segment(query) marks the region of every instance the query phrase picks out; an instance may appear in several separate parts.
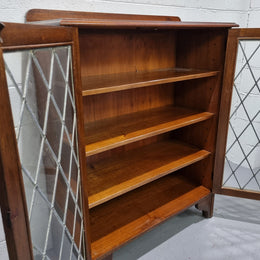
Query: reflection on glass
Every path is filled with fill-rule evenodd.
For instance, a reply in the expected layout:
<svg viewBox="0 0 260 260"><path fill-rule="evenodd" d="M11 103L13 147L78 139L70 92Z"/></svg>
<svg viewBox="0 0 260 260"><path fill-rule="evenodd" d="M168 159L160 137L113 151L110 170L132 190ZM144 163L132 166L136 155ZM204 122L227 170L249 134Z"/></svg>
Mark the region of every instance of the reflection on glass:
<svg viewBox="0 0 260 260"><path fill-rule="evenodd" d="M259 148L260 132L260 127L259 123L260 117L260 103L256 97L260 92L260 40L239 40L233 90L228 133L223 181L223 186L234 188L241 190L257 191L260 192L260 152Z"/></svg>
<svg viewBox="0 0 260 260"><path fill-rule="evenodd" d="M21 164L24 182L33 247L34 259L86 259L81 246L83 237L82 216L81 207L76 205L81 199L77 188L80 181L80 174L77 146L77 133L75 103L72 76L71 49L69 46L46 48L4 53L8 87Z"/></svg>

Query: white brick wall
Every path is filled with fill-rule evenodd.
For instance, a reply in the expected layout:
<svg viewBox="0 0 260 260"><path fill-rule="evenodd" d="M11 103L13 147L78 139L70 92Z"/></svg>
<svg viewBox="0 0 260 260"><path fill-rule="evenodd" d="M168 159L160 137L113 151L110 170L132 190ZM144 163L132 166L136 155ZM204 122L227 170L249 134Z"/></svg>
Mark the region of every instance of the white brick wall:
<svg viewBox="0 0 260 260"><path fill-rule="evenodd" d="M5 1L0 1L0 16L1 21L12 22L24 22L25 15L28 10L34 8L59 9L67 10L99 12L124 13L159 15L177 15L184 21L217 21L236 22L242 27L260 27L260 0L220 0L216 1L196 0L102 0L76 0L72 1L68 0L44 0L25 0L21 1L17 0L7 0ZM0 223L0 259L4 260L8 259L4 239L4 235L1 220ZM259 103L260 99L260 95L254 95L252 98ZM250 137L246 142L250 146ZM238 118L238 122L244 118ZM257 149L259 157L260 149ZM253 159L259 164L259 160ZM235 153L233 158L236 158Z"/></svg>
<svg viewBox="0 0 260 260"><path fill-rule="evenodd" d="M250 0L234 0L236 1L228 0L211 1L201 0L132 0L134 1L127 0L121 1L123 0L76 0L72 1L66 0L65 1L59 0L56 1L46 0L43 6L43 1L39 0L25 0L21 1L15 0L7 0L0 3L1 20L12 22L12 21L19 22L23 22L25 14L29 9L34 8L63 9L99 12L124 13L143 14L174 15L180 16L182 20L195 21L224 21L237 22L242 26L246 26L247 15L250 4Z"/></svg>
<svg viewBox="0 0 260 260"><path fill-rule="evenodd" d="M8 255L6 247L5 236L5 234L3 228L2 220L1 211L0 214L0 259L3 260L8 260Z"/></svg>

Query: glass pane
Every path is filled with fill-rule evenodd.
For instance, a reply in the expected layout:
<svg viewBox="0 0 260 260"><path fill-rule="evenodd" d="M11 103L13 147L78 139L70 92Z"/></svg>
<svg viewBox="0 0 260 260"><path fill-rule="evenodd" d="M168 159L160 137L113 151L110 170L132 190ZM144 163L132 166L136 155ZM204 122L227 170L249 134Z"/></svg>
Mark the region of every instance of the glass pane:
<svg viewBox="0 0 260 260"><path fill-rule="evenodd" d="M77 187L80 187L80 173L77 143L77 130L75 105L70 46L61 46L63 47L44 48L4 53L9 94L10 98L14 123L23 175L34 255L35 259L87 259L82 248L83 234L81 205L77 205L81 200Z"/></svg>
<svg viewBox="0 0 260 260"><path fill-rule="evenodd" d="M75 212L75 202L71 195L69 195L68 203L68 207L66 219L66 224L68 231L71 234L69 235L73 235L74 218Z"/></svg>
<svg viewBox="0 0 260 260"><path fill-rule="evenodd" d="M62 255L61 259L70 259L70 254L72 246L73 245L69 236L67 232L65 232L65 234L63 244ZM78 259L76 258L71 258L74 259Z"/></svg>
<svg viewBox="0 0 260 260"><path fill-rule="evenodd" d="M260 104L259 100L260 88L260 40L240 40L238 48L237 59L231 109L227 142L225 164L223 180L223 186L243 190L260 191L260 120Z"/></svg>
<svg viewBox="0 0 260 260"><path fill-rule="evenodd" d="M36 190L34 196L32 206L32 212L30 220L30 225L33 244L40 252L44 252L46 236L47 234L49 219L51 212L49 205L44 199L43 197L38 190Z"/></svg>
<svg viewBox="0 0 260 260"><path fill-rule="evenodd" d="M50 226L50 231L48 239L47 254L47 256L51 259L58 259L60 252L61 248L61 244L63 229L63 224L59 221L58 217L54 214L52 214L52 216Z"/></svg>
<svg viewBox="0 0 260 260"><path fill-rule="evenodd" d="M59 171L58 176L56 192L55 199L55 208L58 214L62 220L63 220L65 212L66 202L68 190L68 188L64 179L61 173L61 171Z"/></svg>

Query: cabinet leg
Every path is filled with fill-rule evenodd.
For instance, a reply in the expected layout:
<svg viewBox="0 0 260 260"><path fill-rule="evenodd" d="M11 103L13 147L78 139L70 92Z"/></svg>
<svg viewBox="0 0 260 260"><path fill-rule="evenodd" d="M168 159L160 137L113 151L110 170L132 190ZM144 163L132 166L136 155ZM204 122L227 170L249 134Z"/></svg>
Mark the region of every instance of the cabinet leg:
<svg viewBox="0 0 260 260"><path fill-rule="evenodd" d="M202 215L206 218L211 218L213 215L214 199L214 194L211 194L197 204L195 206L197 209L202 210Z"/></svg>
<svg viewBox="0 0 260 260"><path fill-rule="evenodd" d="M111 253L112 254L105 256L107 257L102 258L102 260L112 260L113 258L113 254Z"/></svg>

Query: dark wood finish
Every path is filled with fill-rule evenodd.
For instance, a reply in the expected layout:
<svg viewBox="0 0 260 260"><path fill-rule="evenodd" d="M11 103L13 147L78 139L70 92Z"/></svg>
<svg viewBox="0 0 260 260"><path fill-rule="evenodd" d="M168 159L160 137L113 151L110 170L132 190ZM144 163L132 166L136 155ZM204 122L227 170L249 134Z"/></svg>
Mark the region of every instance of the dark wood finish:
<svg viewBox="0 0 260 260"><path fill-rule="evenodd" d="M214 160L218 113L220 102L221 85L224 66L226 41L228 31L225 27L221 29L197 30L159 31L157 32L149 31L120 30L116 31L102 29L95 31L80 29L80 46L83 61L82 66L83 83L87 86L93 85L94 91L89 95L84 97L85 126L93 126L93 133L98 136L99 144L92 139L91 131L86 131L86 142L95 144L98 151L85 154L89 156L95 154L95 159L88 162L89 167L94 167L88 172L95 171L95 163L110 162L103 180L104 181L115 173L113 166L119 153L114 148L131 143L124 140L128 136L133 137L130 150L125 153L133 154L135 148L141 150L143 146L138 146L134 141L147 139L151 137L159 139L159 134L182 128L172 135L190 144L195 144L200 148L212 153L212 155L198 163L193 162L190 166L180 170L181 174L191 181L210 190L212 186L212 169ZM153 85L151 81L141 89L130 89L122 91L125 86L116 78L125 75L136 75L136 71L143 71L147 73L153 70L163 70L176 67L207 71L216 73L209 77L193 79L186 81L173 82L163 85ZM212 115L202 120L189 120L183 118L184 125L177 126L176 122L165 132L160 125L152 123L156 128L147 127L145 113L153 118L153 111L160 111L156 120L164 120L163 110L168 107L177 108L179 106L192 111L204 111ZM130 227L137 233L131 233L129 225L129 230L112 231L104 236L102 244L93 241L92 246L93 252L99 248L106 248L106 243L112 243L111 249L104 249L98 257L102 257L119 246L143 232L133 226ZM113 202L134 194L132 207L140 197L136 194L136 188L134 184L127 186L128 193L121 195L121 191L116 191L110 195L113 200L105 203L101 199L99 207L93 204L92 212ZM204 217L211 217L214 200L214 196L210 196L198 205L203 212ZM113 209L111 205L102 216L104 223L108 223L105 216L113 218ZM128 233L127 240L118 241L120 232ZM95 228L94 221L91 225L92 232L97 233L96 229L105 230L102 226ZM96 93L98 87L106 88L104 92ZM142 131L138 133L138 139L131 134L138 131ZM106 84L117 87L109 90ZM120 175L111 182L124 178ZM103 157L102 151L110 152ZM100 141L105 141L106 149ZM97 175L101 174L102 170L97 170ZM123 79L128 85L130 80ZM169 112L170 118L175 113ZM115 219L124 218L118 215ZM141 98L148 95L149 99ZM168 127L171 120L167 120ZM128 165L135 165L132 161ZM133 129L133 126L142 127ZM93 191L89 187L90 194ZM114 223L108 226L118 225ZM138 190L150 185L148 184ZM128 203L132 203L129 198Z"/></svg>
<svg viewBox="0 0 260 260"><path fill-rule="evenodd" d="M95 163L88 163L89 207L91 208L145 184L154 180L162 177L172 172L203 159L209 155L209 152L197 148L174 140L167 140L147 145L143 147L131 150L120 155L113 156L105 160L103 159ZM125 174L126 168L127 170L127 174Z"/></svg>
<svg viewBox="0 0 260 260"><path fill-rule="evenodd" d="M8 91L6 81L5 71L2 53L2 49L0 49L0 80L1 84L0 89L0 100L1 118L2 122L0 125L0 187L1 193L0 200L1 210L3 222L9 257L11 259L17 260L26 259L33 259L31 240L27 209L25 194L21 172L21 168L14 129Z"/></svg>
<svg viewBox="0 0 260 260"><path fill-rule="evenodd" d="M211 190L212 188L212 171L211 173L212 168L212 164L213 154L211 154L203 160L197 162L190 165L179 170L180 174L184 176L194 183L197 183Z"/></svg>
<svg viewBox="0 0 260 260"><path fill-rule="evenodd" d="M183 68L203 69L210 70L217 70L221 72L220 77L223 72L225 57L226 43L229 29L225 28L219 29L210 28L207 30L179 30L177 34L176 47L176 66Z"/></svg>
<svg viewBox="0 0 260 260"><path fill-rule="evenodd" d="M197 209L202 210L202 213L205 218L211 218L213 215L214 199L214 194L210 193L212 194L210 194L205 198L199 202L199 203L195 205Z"/></svg>
<svg viewBox="0 0 260 260"><path fill-rule="evenodd" d="M134 15L89 13L45 10L30 10L27 15L27 21L56 20L48 22L78 27L81 64L83 107L83 115L85 127L85 153L87 157L87 173L84 187L88 186L89 198L92 259L100 259L110 255L118 247L168 218L195 204L203 213L204 217L212 217L214 198L212 191L214 175L216 183L220 184L223 166L219 160L223 160L226 135L225 134L231 95L231 80L223 85L223 79L232 76L233 72L229 65L234 63L236 46L234 37L230 37L227 44L228 34L236 36L239 32L242 37L254 37L254 30L229 30L238 25L230 23L200 23L180 22L177 17L159 17ZM232 191L215 186L214 191L225 194L240 194L236 191ZM248 192L242 195L246 197L257 197ZM168 174L176 169L178 174ZM179 140L175 144L172 140ZM227 62L224 70L225 59Z"/></svg>
<svg viewBox="0 0 260 260"><path fill-rule="evenodd" d="M142 111L113 118L106 119L95 122L89 123L85 125L85 151L87 156L88 156L130 143L136 141L170 131L211 118L213 114L206 112L199 112L179 107L166 106L168 107L157 108L150 110Z"/></svg>
<svg viewBox="0 0 260 260"><path fill-rule="evenodd" d="M180 212L193 205L208 195L210 191L204 187L197 185L178 175L170 175L144 186L100 206L91 209L90 214L90 218L92 229L91 235L92 243L92 255L93 259L97 259L117 248L124 243L130 240L134 237L141 234L170 217Z"/></svg>
<svg viewBox="0 0 260 260"><path fill-rule="evenodd" d="M93 30L79 29L79 38L81 54L81 73L83 78L86 76L94 76L110 74L119 74L129 72L159 70L171 68L175 68L176 52L175 44L176 38L176 31L149 31L127 30Z"/></svg>
<svg viewBox="0 0 260 260"><path fill-rule="evenodd" d="M260 35L260 29L258 28L238 28L240 29L235 29L233 33L234 35L237 34L239 40L240 39L252 39L250 40L258 39L259 41Z"/></svg>
<svg viewBox="0 0 260 260"><path fill-rule="evenodd" d="M180 21L180 18L176 16L172 16L138 15L125 14L109 13L101 13L89 12L67 11L58 10L38 9L32 9L27 12L26 16L26 20L30 22L34 21L49 20L56 19L69 18L82 19L86 18L93 19L118 19L135 20L168 21Z"/></svg>
<svg viewBox="0 0 260 260"><path fill-rule="evenodd" d="M39 45L45 46L49 46L54 43L61 45L67 44L71 43L73 36L73 30L64 27L60 27L57 31L57 27L49 26L30 25L14 23L7 23L3 22L4 27L1 32L1 37L3 40L2 46L3 50L21 49L25 48L29 49L35 47L36 44L39 48ZM39 28L41 28L42 34L44 37L39 38Z"/></svg>
<svg viewBox="0 0 260 260"><path fill-rule="evenodd" d="M228 33L228 29L218 30L211 29L200 32L199 34L195 31L188 30L179 32L179 40L176 44L176 50L180 55L176 57L176 65L183 67L192 67L198 69L205 69L218 70L221 72L214 78L200 79L193 83L192 88L190 87L189 82L179 82L175 89L176 97L175 101L177 106L179 104L195 109L201 109L215 114L211 122L200 123L196 125L184 129L184 131L178 131L175 133L175 137L186 142L202 147L212 153L212 157L200 164L194 166L192 178L208 188L212 188L213 170L215 157L216 143L216 136L218 128L218 121L221 95L222 91L222 81L224 69L226 44ZM209 203L210 208L213 203L214 197ZM185 174L188 175L190 170L184 170ZM204 55L205 51L208 55ZM186 55L181 55L183 52ZM190 51L195 49L197 51Z"/></svg>
<svg viewBox="0 0 260 260"><path fill-rule="evenodd" d="M60 24L65 25L81 27L104 28L108 27L121 28L145 28L149 27L156 28L162 28L166 29L171 28L221 28L227 27L228 28L238 26L237 24L233 23L216 23L212 22L208 23L198 22L180 22L180 18L175 16L162 16L140 15L119 14L103 13L79 12L51 10L37 9L32 9L27 12L26 19L28 21L40 21L45 20L60 19Z"/></svg>
<svg viewBox="0 0 260 260"><path fill-rule="evenodd" d="M84 131L84 127L81 110L82 109L81 80L79 66L79 48L77 28L65 28L49 26L44 26L4 23L4 28L1 32L2 43L1 46L1 71L0 75L2 84L0 90L1 95L0 98L1 114L5 123L0 125L1 144L0 155L1 169L0 174L1 182L1 208L3 216L3 220L10 259L33 259L33 257L27 209L25 198L22 174L13 123L8 91L6 83L4 64L2 58L2 51L10 51L26 49L65 45L72 45L74 88L78 121L79 156L82 173L82 179L85 180L83 171L86 172L84 144L82 140ZM87 191L85 188L83 194L84 210L84 222L86 230L89 230L87 199ZM73 230L74 215L68 210L68 218L71 222L67 221L68 229ZM89 231L85 236L87 257L90 257ZM62 190L62 182L57 183L61 189L56 201L59 207L62 205L60 198L64 193ZM82 183L82 186L86 187L86 185Z"/></svg>
<svg viewBox="0 0 260 260"><path fill-rule="evenodd" d="M84 120L85 124L91 123L97 121L110 118L114 118L137 112L152 110L157 108L161 108L174 105L174 88L172 84L165 84L162 89L162 85L151 86L140 88L103 94L101 95L86 96L83 98L84 110Z"/></svg>
<svg viewBox="0 0 260 260"><path fill-rule="evenodd" d="M132 72L117 74L97 75L85 77L82 78L83 85L82 92L82 96L92 95L111 92L129 89L156 85L175 82L200 78L209 77L217 75L218 71L208 71L188 69L174 68L175 69L155 70L157 71Z"/></svg>
<svg viewBox="0 0 260 260"><path fill-rule="evenodd" d="M176 16L164 16L142 15L119 14L113 13L100 13L88 12L66 11L57 10L39 9L32 9L27 12L26 17L27 22L42 21L57 19L61 19L60 24L63 25L73 25L78 27L85 26L102 27L102 28L106 27L113 26L117 28L142 27L175 28L225 28L237 27L238 25L234 23L228 23L200 22L180 22L180 18Z"/></svg>
<svg viewBox="0 0 260 260"><path fill-rule="evenodd" d="M111 255L107 255L106 257L102 258L102 260L112 260L113 258L113 254L109 254Z"/></svg>
<svg viewBox="0 0 260 260"><path fill-rule="evenodd" d="M215 174L214 175L214 192L217 192L217 190L221 189L222 183L224 165L224 161L226 148L226 141L228 129L229 117L231 102L234 78L236 59L237 48L238 44L237 37L239 33L239 30L233 30L229 32L229 35L227 45L226 57L225 70L223 84L223 89L222 93L220 110L219 123L221 127L218 132L216 148L216 157L214 169Z"/></svg>
<svg viewBox="0 0 260 260"><path fill-rule="evenodd" d="M84 145L84 121L82 112L83 108L82 97L82 93L81 76L79 68L80 66L80 58L78 34L78 30L76 28L73 32L72 54L73 74L74 90L76 107L77 117L77 129L78 133L77 134L78 142L79 160L81 172L81 185L80 190L81 188L82 202L82 208L84 224L85 231L84 233L85 237L86 253L86 258L91 259L90 233L89 217L88 200L88 194L86 172L85 148Z"/></svg>
<svg viewBox="0 0 260 260"><path fill-rule="evenodd" d="M240 190L233 188L224 187L218 190L214 190L214 192L220 194L230 196L239 197L249 199L260 200L259 192L251 190Z"/></svg>
<svg viewBox="0 0 260 260"><path fill-rule="evenodd" d="M251 29L234 29L230 31L228 37L226 55L225 70L223 82L223 89L221 99L220 113L218 126L222 126L218 130L217 138L216 151L216 156L214 170L214 179L213 192L226 195L235 196L254 199L260 199L260 192L241 190L232 188L222 187L225 155L228 129L230 111L232 96L233 87L236 62L236 58L238 43L238 39L260 39L260 29L249 28Z"/></svg>
<svg viewBox="0 0 260 260"><path fill-rule="evenodd" d="M85 19L72 19L66 18L60 20L60 25L71 26L75 26L81 28L99 28L128 29L140 29L144 28L161 29L190 29L221 28L229 28L239 26L234 23L225 23L203 22L191 22L169 21L160 21L138 20L129 20L121 19L123 20L115 19L93 19L89 18Z"/></svg>

